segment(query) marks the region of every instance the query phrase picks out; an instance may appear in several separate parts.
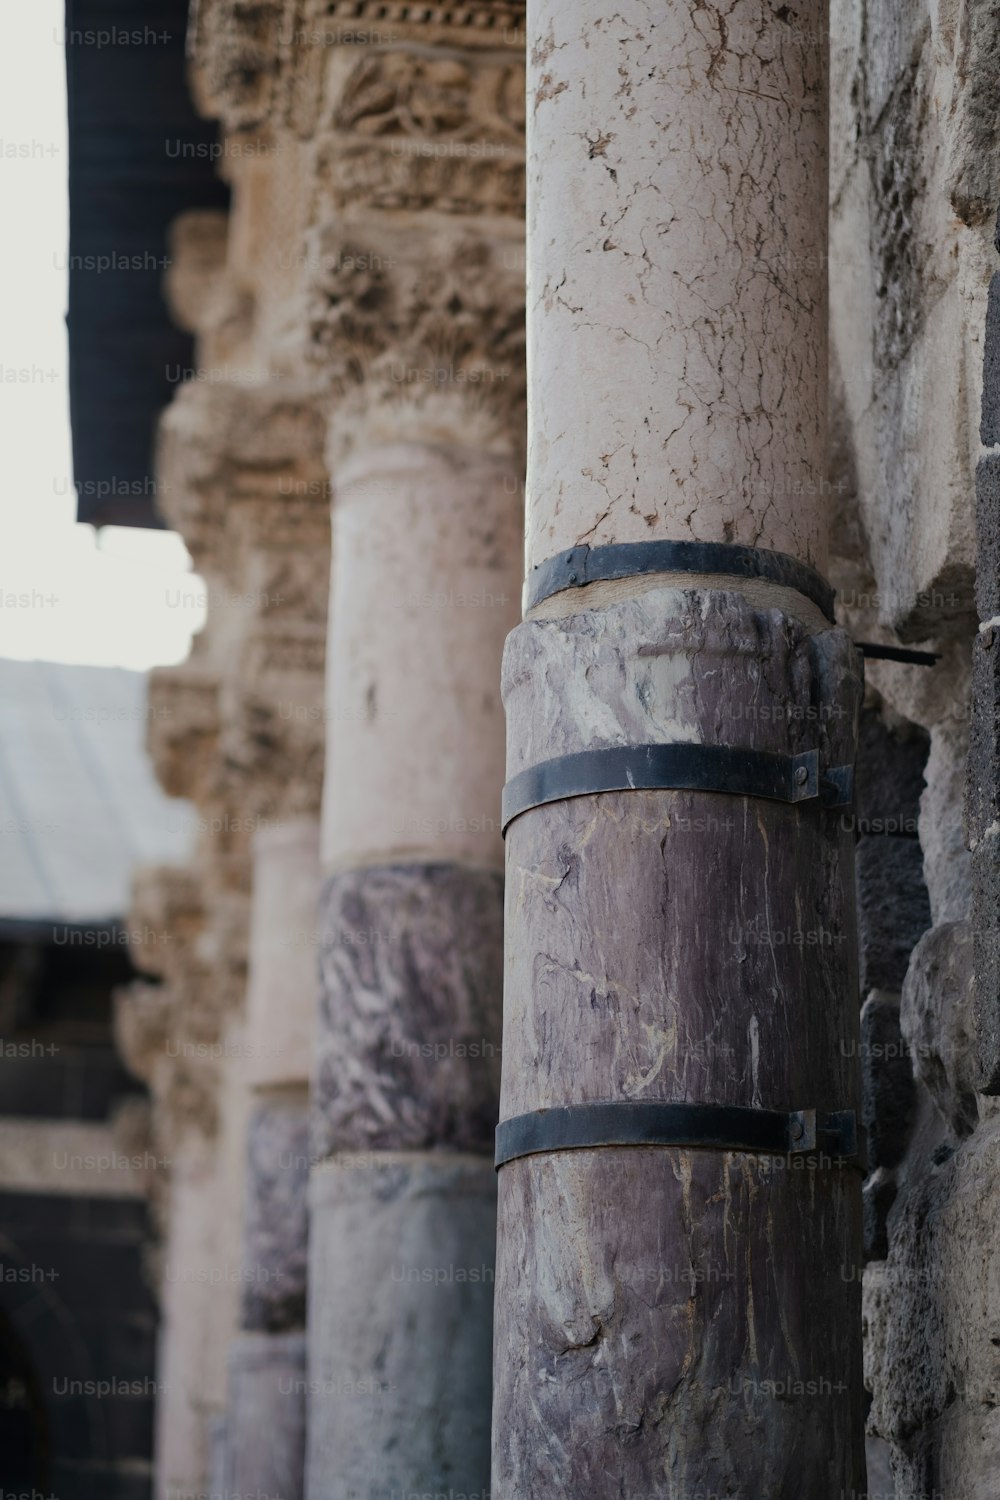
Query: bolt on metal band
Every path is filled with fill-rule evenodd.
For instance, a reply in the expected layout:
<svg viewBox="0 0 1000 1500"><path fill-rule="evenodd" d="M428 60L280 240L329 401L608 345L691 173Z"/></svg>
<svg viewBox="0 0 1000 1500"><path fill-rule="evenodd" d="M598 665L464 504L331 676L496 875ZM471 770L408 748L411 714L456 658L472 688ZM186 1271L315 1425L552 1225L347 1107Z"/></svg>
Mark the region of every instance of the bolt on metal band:
<svg viewBox="0 0 1000 1500"><path fill-rule="evenodd" d="M818 799L828 808L849 805L853 789L853 767L832 767L821 776L817 749L790 756L748 749L683 742L620 747L580 752L537 763L512 778L503 789L501 819L503 833L514 818L533 808L570 798L614 791L647 790L681 790L721 793L794 803Z"/></svg>
<svg viewBox="0 0 1000 1500"><path fill-rule="evenodd" d="M550 1152L618 1146L669 1146L764 1155L802 1155L821 1152L837 1165L855 1165L859 1149L854 1111L818 1112L814 1109L786 1112L742 1107L692 1103L615 1101L543 1109L502 1121L496 1129L495 1169L524 1156Z"/></svg>
<svg viewBox="0 0 1000 1500"><path fill-rule="evenodd" d="M835 591L817 570L789 555L775 551L733 544L686 541L659 541L596 546L581 545L555 555L534 568L523 586L525 613L550 596L570 588L578 588L594 582L661 573L683 573L730 576L739 579L757 579L795 590L813 603L833 623Z"/></svg>

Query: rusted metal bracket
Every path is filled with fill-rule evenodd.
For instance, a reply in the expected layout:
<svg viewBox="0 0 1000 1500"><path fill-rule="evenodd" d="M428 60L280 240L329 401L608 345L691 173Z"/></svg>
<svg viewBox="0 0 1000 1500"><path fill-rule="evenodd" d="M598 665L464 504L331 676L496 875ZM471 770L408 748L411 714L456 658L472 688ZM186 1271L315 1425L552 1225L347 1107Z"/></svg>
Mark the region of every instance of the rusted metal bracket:
<svg viewBox="0 0 1000 1500"><path fill-rule="evenodd" d="M832 1165L858 1165L857 1122L853 1111L818 1112L814 1109L786 1112L743 1107L680 1102L614 1101L543 1109L502 1121L496 1128L495 1169L524 1156L550 1152L618 1146L668 1146L782 1156L820 1153Z"/></svg>
<svg viewBox="0 0 1000 1500"><path fill-rule="evenodd" d="M887 661L922 666L934 666L941 658L941 653L929 652L914 649L861 641L856 641L855 645L866 659Z"/></svg>
<svg viewBox="0 0 1000 1500"><path fill-rule="evenodd" d="M532 808L574 797L616 791L669 789L721 793L797 803L818 798L826 808L849 806L853 791L853 767L843 765L820 772L818 749L790 756L755 750L685 742L617 747L580 752L544 761L519 773L505 785L502 797L502 829L505 834L511 820Z"/></svg>
<svg viewBox="0 0 1000 1500"><path fill-rule="evenodd" d="M661 573L683 573L731 576L738 579L756 579L793 589L814 603L829 620L833 623L835 592L818 571L788 554L733 544L686 541L657 541L596 546L580 545L549 558L531 571L524 585L524 607L526 612L547 598L566 589L583 587L594 582Z"/></svg>

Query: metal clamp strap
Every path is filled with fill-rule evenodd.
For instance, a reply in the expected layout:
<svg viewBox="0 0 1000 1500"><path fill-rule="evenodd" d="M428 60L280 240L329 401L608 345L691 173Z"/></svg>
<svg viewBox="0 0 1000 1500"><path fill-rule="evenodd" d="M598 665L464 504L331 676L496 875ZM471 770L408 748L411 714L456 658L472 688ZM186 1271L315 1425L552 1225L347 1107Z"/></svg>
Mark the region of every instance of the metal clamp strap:
<svg viewBox="0 0 1000 1500"><path fill-rule="evenodd" d="M741 579L753 578L790 588L812 601L832 623L834 616L835 591L815 568L789 555L775 551L733 544L687 541L658 541L590 547L584 544L551 557L532 570L525 583L524 604L526 612L555 593L599 581L660 573L683 573L732 576Z"/></svg>
<svg viewBox="0 0 1000 1500"><path fill-rule="evenodd" d="M820 797L825 806L838 807L850 804L854 773L850 766L831 768L821 779L817 749L790 756L755 750L684 742L618 747L580 752L541 762L520 772L505 785L502 796L502 832L519 815L535 807L569 798L613 791L672 789L724 793L795 803Z"/></svg>
<svg viewBox="0 0 1000 1500"><path fill-rule="evenodd" d="M822 1151L837 1165L851 1165L859 1151L854 1111L819 1113L813 1109L789 1112L709 1104L619 1101L543 1109L503 1121L496 1128L495 1169L526 1155L559 1151L617 1146L674 1146L767 1155L799 1155Z"/></svg>
<svg viewBox="0 0 1000 1500"><path fill-rule="evenodd" d="M896 662L924 666L935 666L941 658L941 653L932 652L860 641L855 641L855 646L866 659Z"/></svg>

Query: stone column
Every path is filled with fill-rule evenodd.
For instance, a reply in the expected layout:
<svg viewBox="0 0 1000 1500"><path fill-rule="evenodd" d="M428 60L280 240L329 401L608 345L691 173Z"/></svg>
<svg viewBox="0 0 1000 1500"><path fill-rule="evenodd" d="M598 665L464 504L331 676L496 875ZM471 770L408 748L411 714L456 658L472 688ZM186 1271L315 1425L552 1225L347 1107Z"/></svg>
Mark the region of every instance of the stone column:
<svg viewBox="0 0 1000 1500"><path fill-rule="evenodd" d="M599 794L583 774L570 794L515 815L508 829L502 1121L558 1106L700 1104L779 1113L858 1111L856 953L851 842L835 809L853 759L860 686L858 655L833 618L820 571L826 563L826 317L827 73L826 6L742 0L723 13L688 0L657 9L630 1L612 15L594 0L538 0L529 29L528 247L530 410L527 515L528 616L507 642L504 673L509 779L560 756L650 745L708 746L701 791L690 770L662 791L630 774ZM861 1182L842 1140L810 1150L744 1149L626 1144L639 1128L634 1114L614 1145L536 1150L500 1167L492 1496L499 1500L563 1497L854 1496L864 1492L858 1287L841 1274L858 1260ZM719 765L733 748L790 757L817 750L819 772L793 768L779 800L721 788Z"/></svg>
<svg viewBox="0 0 1000 1500"><path fill-rule="evenodd" d="M491 1334L496 1191L491 1152L498 1097L502 938L502 853L497 802L503 771L503 728L497 681L504 637L516 617L520 568L521 482L517 451L491 453L464 446L457 432L447 441L362 447L335 469L323 855L327 876L321 903L321 998L315 1081L310 1279L309 1496L315 1500L448 1490L477 1493L488 1488Z"/></svg>
<svg viewBox="0 0 1000 1500"><path fill-rule="evenodd" d="M307 1493L311 1500L383 1500L416 1493L484 1493L489 1485L491 1338L496 1189L491 1150L499 1099L503 860L498 806L503 777L503 723L498 681L503 640L519 614L524 444L523 35L506 7L412 7L371 33L372 45L333 47L322 110L334 133L324 141L308 247L310 342L330 392L328 450L333 525L320 916L320 1010L314 1074L308 1330L309 1387Z"/></svg>
<svg viewBox="0 0 1000 1500"><path fill-rule="evenodd" d="M302 1496L305 1449L305 1324L309 1142L308 1090L315 1005L315 910L319 879L319 833L316 819L302 818L259 830L255 838L253 900L251 917L246 1042L248 1079L251 1095L247 1145L241 1332L230 1347L223 1492L261 1492L291 1500Z"/></svg>

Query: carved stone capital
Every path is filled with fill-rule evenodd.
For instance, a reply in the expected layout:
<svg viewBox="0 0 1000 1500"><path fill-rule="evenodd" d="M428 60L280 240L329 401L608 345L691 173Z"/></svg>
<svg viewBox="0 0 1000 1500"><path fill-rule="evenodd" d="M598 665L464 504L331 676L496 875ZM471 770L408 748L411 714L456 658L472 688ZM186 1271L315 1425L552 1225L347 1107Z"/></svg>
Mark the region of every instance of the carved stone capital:
<svg viewBox="0 0 1000 1500"><path fill-rule="evenodd" d="M263 122L312 133L327 62L332 53L354 55L410 43L462 50L466 53L521 54L525 45L524 0L462 0L458 3L421 4L408 0L387 4L382 0L192 0L190 29L193 82L199 107L204 114L223 120L230 130L257 129Z"/></svg>

